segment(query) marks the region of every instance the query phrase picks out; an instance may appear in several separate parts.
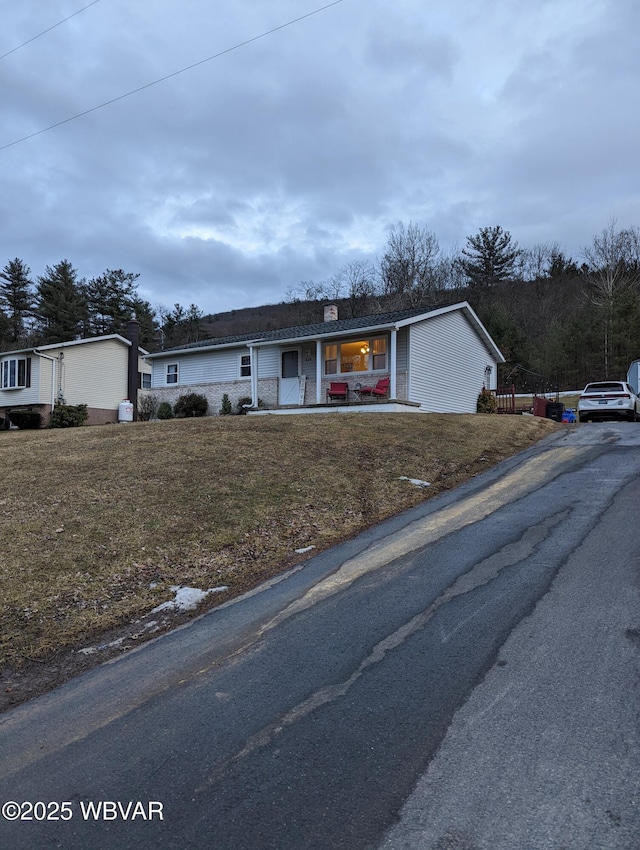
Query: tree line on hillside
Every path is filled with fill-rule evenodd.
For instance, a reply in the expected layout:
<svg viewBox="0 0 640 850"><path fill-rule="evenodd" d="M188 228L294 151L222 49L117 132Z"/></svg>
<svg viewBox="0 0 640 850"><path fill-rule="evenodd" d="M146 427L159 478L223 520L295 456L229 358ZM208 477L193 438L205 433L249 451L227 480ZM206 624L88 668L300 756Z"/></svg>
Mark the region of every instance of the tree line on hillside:
<svg viewBox="0 0 640 850"><path fill-rule="evenodd" d="M499 226L481 228L478 233L467 238L465 247L458 253L443 253L434 234L420 225L399 223L390 229L387 245L381 257L374 263L357 261L348 264L326 282L304 281L289 291L289 301L298 302L309 321L310 305L322 301L337 302L342 318L386 310L442 306L467 299L505 356L507 362L501 367L500 381L523 391L578 390L591 380L625 378L630 362L640 358L640 228L619 228L613 219L583 252L582 262L578 264L555 244L539 244L530 249L521 249L508 232Z"/></svg>
<svg viewBox="0 0 640 850"><path fill-rule="evenodd" d="M155 309L137 294L138 275L114 269L90 280L82 279L66 259L47 270L33 281L30 270L21 259L10 260L0 272L0 351L113 333L125 334L128 321L134 313L141 325L141 344L151 352L209 338L320 322L322 304L337 303L341 319L400 309L442 306L467 299L508 361L501 368L499 381L525 391L578 389L591 380L623 378L631 361L640 358L640 228L619 228L613 219L583 251L581 263L566 255L557 244L541 244L523 250L501 226L484 227L469 237L461 251L445 253L432 232L414 223L392 225L382 254L375 262L357 261L348 263L325 282L303 281L289 289L285 303L207 316L195 305Z"/></svg>
<svg viewBox="0 0 640 850"><path fill-rule="evenodd" d="M103 274L90 279L80 278L76 270L67 259L46 268L44 274L32 280L31 271L23 260L16 258L7 262L0 272L0 352L28 347L70 341L81 338L115 334L126 336L128 323L134 315L140 324L140 344L149 350L196 342L200 337L203 313L194 303L187 308L177 303L171 310L162 307L155 310L138 293L137 274L108 268Z"/></svg>

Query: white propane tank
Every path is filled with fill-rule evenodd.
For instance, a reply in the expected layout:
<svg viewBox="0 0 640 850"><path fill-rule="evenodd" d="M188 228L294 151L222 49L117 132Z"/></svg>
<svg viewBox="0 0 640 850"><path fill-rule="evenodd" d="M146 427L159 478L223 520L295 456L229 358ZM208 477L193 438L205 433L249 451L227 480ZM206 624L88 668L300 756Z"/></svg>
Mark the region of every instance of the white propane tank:
<svg viewBox="0 0 640 850"><path fill-rule="evenodd" d="M125 422L133 422L133 411L134 413L133 405L129 399L124 399L120 404L118 410L118 420L120 423Z"/></svg>

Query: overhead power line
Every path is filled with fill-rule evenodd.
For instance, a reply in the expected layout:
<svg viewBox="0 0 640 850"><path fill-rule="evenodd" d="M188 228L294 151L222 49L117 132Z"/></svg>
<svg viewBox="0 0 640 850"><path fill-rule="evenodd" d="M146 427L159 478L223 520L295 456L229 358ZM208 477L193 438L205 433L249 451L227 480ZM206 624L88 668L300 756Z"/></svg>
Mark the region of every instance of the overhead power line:
<svg viewBox="0 0 640 850"><path fill-rule="evenodd" d="M65 18L57 23L51 26L0 56L0 60L3 59L22 48L51 31L82 12L83 11L101 1L99 0L93 0L93 1Z"/></svg>
<svg viewBox="0 0 640 850"><path fill-rule="evenodd" d="M343 2L343 0L336 0L328 4L246 40L190 65L134 89L60 121L1 146L0 151L4 150L85 116L152 87L248 45L304 20Z"/></svg>

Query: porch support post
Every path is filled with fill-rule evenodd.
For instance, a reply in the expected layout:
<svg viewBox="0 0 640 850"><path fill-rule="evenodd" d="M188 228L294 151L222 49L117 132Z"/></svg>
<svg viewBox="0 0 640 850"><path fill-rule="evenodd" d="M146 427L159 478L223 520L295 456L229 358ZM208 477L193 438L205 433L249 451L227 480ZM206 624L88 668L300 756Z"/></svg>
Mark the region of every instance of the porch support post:
<svg viewBox="0 0 640 850"><path fill-rule="evenodd" d="M251 345L249 346L251 381L251 407L257 409L258 407L258 349Z"/></svg>
<svg viewBox="0 0 640 850"><path fill-rule="evenodd" d="M319 339L316 340L316 404L322 404L322 395L321 391L322 383L322 341Z"/></svg>
<svg viewBox="0 0 640 850"><path fill-rule="evenodd" d="M390 380L389 399L397 399L397 390L396 386L397 382L397 328L393 328L391 331L390 346Z"/></svg>

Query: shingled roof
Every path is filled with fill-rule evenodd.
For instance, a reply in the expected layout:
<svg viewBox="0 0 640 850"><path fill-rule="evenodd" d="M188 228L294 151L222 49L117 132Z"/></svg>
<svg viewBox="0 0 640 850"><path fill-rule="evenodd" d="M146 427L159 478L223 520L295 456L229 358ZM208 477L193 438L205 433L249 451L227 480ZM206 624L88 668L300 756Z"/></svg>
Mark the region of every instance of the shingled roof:
<svg viewBox="0 0 640 850"><path fill-rule="evenodd" d="M413 309L381 313L348 319L318 322L313 324L277 329L268 331L234 335L209 339L162 351L150 356L155 357L172 352L223 346L240 345L256 341L272 342L332 335L338 335L352 331L381 327L389 327L400 321L429 313L440 308L436 307L428 308L423 307Z"/></svg>

